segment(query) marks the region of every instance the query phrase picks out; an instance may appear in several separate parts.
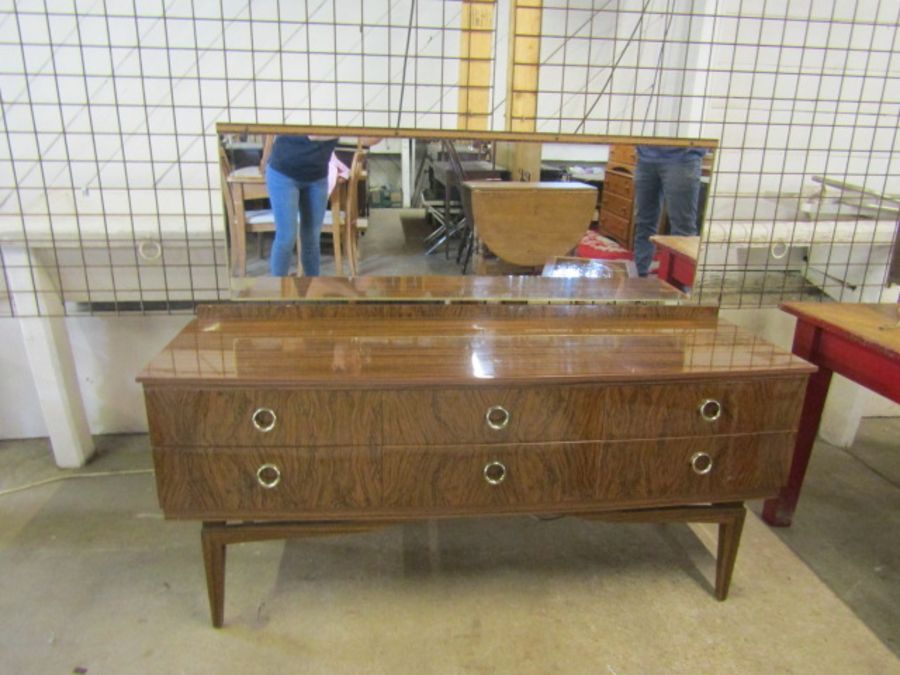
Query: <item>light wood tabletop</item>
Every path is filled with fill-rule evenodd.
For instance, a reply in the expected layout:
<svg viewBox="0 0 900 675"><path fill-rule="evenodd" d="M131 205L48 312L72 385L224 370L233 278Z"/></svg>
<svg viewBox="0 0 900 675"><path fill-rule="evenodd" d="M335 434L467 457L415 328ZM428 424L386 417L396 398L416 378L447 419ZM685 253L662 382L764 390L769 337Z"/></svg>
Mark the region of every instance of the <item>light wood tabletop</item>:
<svg viewBox="0 0 900 675"><path fill-rule="evenodd" d="M700 240L700 236L652 235L649 240L659 247L664 247L689 258L695 262L698 256Z"/></svg>
<svg viewBox="0 0 900 675"><path fill-rule="evenodd" d="M801 302L788 302L781 305L782 310L815 325L863 343L884 353L896 355L900 354L900 305L895 303L873 304Z"/></svg>

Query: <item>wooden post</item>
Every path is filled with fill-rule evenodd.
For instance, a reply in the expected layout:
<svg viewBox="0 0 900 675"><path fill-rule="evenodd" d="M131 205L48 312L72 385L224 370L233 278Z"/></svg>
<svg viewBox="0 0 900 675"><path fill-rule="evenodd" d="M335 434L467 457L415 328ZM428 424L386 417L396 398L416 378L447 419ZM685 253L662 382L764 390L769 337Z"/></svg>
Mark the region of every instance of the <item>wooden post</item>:
<svg viewBox="0 0 900 675"><path fill-rule="evenodd" d="M510 47L506 99L508 104L506 111L506 130L534 132L536 123L542 13L542 0L516 0L510 16ZM498 147L498 161L508 168L514 181L536 182L540 180L541 144L516 142L503 145L508 147Z"/></svg>
<svg viewBox="0 0 900 675"><path fill-rule="evenodd" d="M492 44L494 28L495 0L465 0L462 7L459 88L458 129L488 130L491 114L490 105L492 55Z"/></svg>

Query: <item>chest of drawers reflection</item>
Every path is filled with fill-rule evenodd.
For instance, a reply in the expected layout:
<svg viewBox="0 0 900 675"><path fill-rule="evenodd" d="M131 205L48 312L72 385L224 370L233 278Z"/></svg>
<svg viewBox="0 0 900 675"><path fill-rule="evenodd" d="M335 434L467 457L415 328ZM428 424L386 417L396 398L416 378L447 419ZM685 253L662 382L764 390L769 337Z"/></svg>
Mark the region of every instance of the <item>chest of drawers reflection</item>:
<svg viewBox="0 0 900 675"><path fill-rule="evenodd" d="M213 625L223 624L225 550L227 543L378 528L407 520L509 514L560 514L609 520L700 521L720 523L716 595L726 598L744 515L743 500L774 495L784 482L810 365L718 319L713 308L626 305L390 304L308 304L251 303L205 308L139 376L144 386L160 504L167 518L200 520Z"/></svg>

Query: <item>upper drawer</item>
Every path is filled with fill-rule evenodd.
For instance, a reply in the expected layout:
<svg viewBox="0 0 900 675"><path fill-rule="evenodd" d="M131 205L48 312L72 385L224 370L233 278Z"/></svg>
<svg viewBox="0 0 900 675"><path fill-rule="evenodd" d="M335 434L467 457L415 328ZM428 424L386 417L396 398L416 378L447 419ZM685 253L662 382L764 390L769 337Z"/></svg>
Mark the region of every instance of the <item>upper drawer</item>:
<svg viewBox="0 0 900 675"><path fill-rule="evenodd" d="M380 396L377 392L353 391L238 389L211 390L159 387L145 387L145 395L152 445L230 446L361 445L380 443Z"/></svg>
<svg viewBox="0 0 900 675"><path fill-rule="evenodd" d="M718 381L661 384L596 386L560 385L541 387L483 387L393 391L385 393L383 408L384 422L384 443L402 445L459 443L493 443L631 439L743 433L762 431L793 431L797 426L806 377L786 379L769 379L738 382Z"/></svg>
<svg viewBox="0 0 900 675"><path fill-rule="evenodd" d="M632 176L614 171L609 171L604 175L603 195L612 194L620 196L629 200L633 199L634 181Z"/></svg>

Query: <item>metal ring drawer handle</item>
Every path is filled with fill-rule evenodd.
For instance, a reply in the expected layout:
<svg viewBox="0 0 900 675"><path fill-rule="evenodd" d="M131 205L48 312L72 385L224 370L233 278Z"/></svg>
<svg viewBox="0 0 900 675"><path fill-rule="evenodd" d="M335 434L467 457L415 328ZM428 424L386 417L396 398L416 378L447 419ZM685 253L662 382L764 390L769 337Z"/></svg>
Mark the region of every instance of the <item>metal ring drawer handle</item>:
<svg viewBox="0 0 900 675"><path fill-rule="evenodd" d="M255 428L259 431L265 433L272 431L276 425L277 417L273 410L263 407L263 408L256 409L252 415L252 422Z"/></svg>
<svg viewBox="0 0 900 675"><path fill-rule="evenodd" d="M508 426L511 416L508 410L499 405L492 406L486 411L485 418L487 425L492 429L497 430L501 430Z"/></svg>
<svg viewBox="0 0 900 675"><path fill-rule="evenodd" d="M701 416L705 421L710 422L718 420L721 416L723 408L720 402L714 399L705 399L699 404L698 409Z"/></svg>
<svg viewBox="0 0 900 675"><path fill-rule="evenodd" d="M699 475L705 475L710 473L713 467L713 461L709 454L705 452L695 452L692 456L690 462L691 467L694 472Z"/></svg>
<svg viewBox="0 0 900 675"><path fill-rule="evenodd" d="M500 484L505 480L507 473L507 467L502 463L495 460L486 464L483 470L484 477L488 484L495 486Z"/></svg>
<svg viewBox="0 0 900 675"><path fill-rule="evenodd" d="M256 475L258 483L265 489L273 489L281 482L281 471L275 464L267 463L260 466L257 470Z"/></svg>

